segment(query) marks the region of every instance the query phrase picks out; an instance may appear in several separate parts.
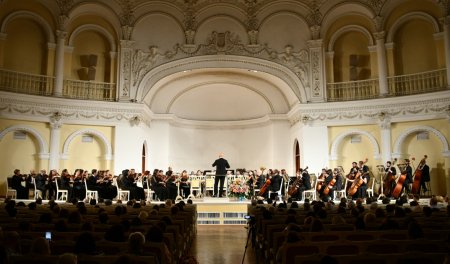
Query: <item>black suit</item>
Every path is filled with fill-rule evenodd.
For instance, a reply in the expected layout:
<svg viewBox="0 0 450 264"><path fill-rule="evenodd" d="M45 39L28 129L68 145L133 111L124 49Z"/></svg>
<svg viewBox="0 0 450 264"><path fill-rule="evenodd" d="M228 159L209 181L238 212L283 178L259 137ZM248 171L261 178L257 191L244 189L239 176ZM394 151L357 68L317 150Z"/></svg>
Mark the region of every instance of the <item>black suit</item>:
<svg viewBox="0 0 450 264"><path fill-rule="evenodd" d="M22 183L23 179L21 175L13 175L12 178L11 183L11 187L16 190L16 193L17 199L28 199L28 188L23 186Z"/></svg>
<svg viewBox="0 0 450 264"><path fill-rule="evenodd" d="M280 188L282 183L282 179L284 179L278 174L273 176L272 175L271 181L270 190L275 193L271 193L271 199L275 199L277 195L278 194L274 192L278 192Z"/></svg>
<svg viewBox="0 0 450 264"><path fill-rule="evenodd" d="M406 174L406 178L403 185L402 190L406 188L406 192L409 193L410 191L410 189L409 184L413 182L412 179L412 167L408 164L405 169Z"/></svg>
<svg viewBox="0 0 450 264"><path fill-rule="evenodd" d="M423 168L422 167L421 180L419 190L419 195L422 187L425 191L426 193L427 189L425 183L430 181L430 175L429 166L425 164Z"/></svg>
<svg viewBox="0 0 450 264"><path fill-rule="evenodd" d="M219 158L211 165L216 168L216 173L214 185L214 195L220 197L222 196L224 182L225 180L225 176L227 172L227 169L230 168L228 161L223 158ZM218 193L218 186L220 180L220 188Z"/></svg>

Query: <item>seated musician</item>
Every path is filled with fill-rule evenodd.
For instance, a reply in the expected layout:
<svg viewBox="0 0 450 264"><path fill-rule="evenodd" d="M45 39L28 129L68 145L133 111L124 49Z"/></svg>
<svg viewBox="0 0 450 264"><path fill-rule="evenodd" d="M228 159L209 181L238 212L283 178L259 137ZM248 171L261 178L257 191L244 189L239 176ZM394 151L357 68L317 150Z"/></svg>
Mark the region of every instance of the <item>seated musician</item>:
<svg viewBox="0 0 450 264"><path fill-rule="evenodd" d="M261 170L259 170L256 172L256 176L255 189L261 189L265 183L266 182L266 178L263 174Z"/></svg>
<svg viewBox="0 0 450 264"><path fill-rule="evenodd" d="M284 181L283 185L284 185L282 189L282 194L285 195L285 189L284 187L289 184L290 178L288 174L285 169L282 169L281 172L281 176L283 179L283 183Z"/></svg>
<svg viewBox="0 0 450 264"><path fill-rule="evenodd" d="M176 183L176 175L171 171L167 171L166 174L166 179L165 179L167 191L168 191L168 199L175 200L178 192L178 189ZM164 173L161 169L159 173L164 174Z"/></svg>
<svg viewBox="0 0 450 264"><path fill-rule="evenodd" d="M309 190L311 189L311 185L310 176L307 170L300 168L297 174L298 174L296 179L301 178L301 184L298 189L297 193L294 194L294 198L295 198L300 201L301 199L302 201L303 193L304 191Z"/></svg>
<svg viewBox="0 0 450 264"><path fill-rule="evenodd" d="M270 189L272 193L270 199L274 200L276 198L277 194L276 191L277 193L280 189L282 182L282 178L278 169L274 169L276 170L273 170L273 175L271 179Z"/></svg>
<svg viewBox="0 0 450 264"><path fill-rule="evenodd" d="M68 170L67 169L63 169L61 173L60 180L60 189L69 191L68 192L68 200L70 201L72 198L73 193L73 189L71 185L72 177L68 172ZM58 198L57 196L56 198Z"/></svg>
<svg viewBox="0 0 450 264"><path fill-rule="evenodd" d="M393 166L392 165L391 161L387 161L385 171L386 175L393 175L394 177L397 175L396 168ZM391 182L390 183L389 189L389 193L386 193L386 190L384 190L386 196L391 197L392 192L394 189L396 185L396 184L395 180L390 181L390 180L391 179L383 179Z"/></svg>
<svg viewBox="0 0 450 264"><path fill-rule="evenodd" d="M155 169L151 178L151 184L155 193L157 197L160 201L164 201L167 199L168 195L168 191L166 187L165 176L166 175L162 174L160 170L156 169Z"/></svg>
<svg viewBox="0 0 450 264"><path fill-rule="evenodd" d="M49 188L48 185L48 176L46 172L46 170L42 169L39 174L36 175L35 180L36 189L41 191L42 195L42 199L46 199L47 197L47 192Z"/></svg>
<svg viewBox="0 0 450 264"><path fill-rule="evenodd" d="M354 179L356 176L359 170L358 163L356 162L352 162L352 167L348 175L346 175L347 181L347 186L345 187L347 192L348 192L354 181ZM357 193L351 197L354 199L356 199Z"/></svg>
<svg viewBox="0 0 450 264"><path fill-rule="evenodd" d="M335 185L335 191L339 191L343 189L343 182L341 173L339 169L337 168L336 167L333 171L334 176L336 180Z"/></svg>
<svg viewBox="0 0 450 264"><path fill-rule="evenodd" d="M122 188L125 190L129 190L130 192L130 199L140 200L144 200L145 198L145 193L143 189L144 188L138 187L135 183L135 177L137 177L136 173L135 173L134 169L130 169L132 170L125 170L121 173L123 173L122 182Z"/></svg>
<svg viewBox="0 0 450 264"><path fill-rule="evenodd" d="M75 198L78 200L82 200L85 198L86 194L83 175L87 175L83 173L85 172L85 171L81 169L76 169L74 173L72 181L73 181L72 191L72 195L71 199Z"/></svg>
<svg viewBox="0 0 450 264"><path fill-rule="evenodd" d="M324 201L327 201L334 198L334 191L335 187L330 185L330 183L333 179L333 173L331 169L325 170L324 168L322 171L322 179L323 183L319 191L320 198ZM328 193L325 192L325 189L328 189Z"/></svg>
<svg viewBox="0 0 450 264"><path fill-rule="evenodd" d="M370 176L369 169L367 165L363 165L363 161L360 161L361 175L361 177L363 181L360 187L358 188L357 195L360 198L366 198L366 193L370 180Z"/></svg>
<svg viewBox="0 0 450 264"><path fill-rule="evenodd" d="M183 170L180 176L180 194L185 198L187 198L189 196L190 192L190 187L189 176L186 170Z"/></svg>
<svg viewBox="0 0 450 264"><path fill-rule="evenodd" d="M28 199L28 187L26 187L26 180L24 176L27 176L25 175L21 175L19 169L15 169L14 171L14 175L12 176L11 187L12 188L16 190L16 195L17 199Z"/></svg>

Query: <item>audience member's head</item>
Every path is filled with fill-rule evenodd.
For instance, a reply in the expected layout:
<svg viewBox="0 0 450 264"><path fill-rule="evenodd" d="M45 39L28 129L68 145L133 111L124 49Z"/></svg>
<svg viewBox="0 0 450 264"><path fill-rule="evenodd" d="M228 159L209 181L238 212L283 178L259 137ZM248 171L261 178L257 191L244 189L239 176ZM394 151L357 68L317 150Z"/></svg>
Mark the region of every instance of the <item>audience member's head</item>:
<svg viewBox="0 0 450 264"><path fill-rule="evenodd" d="M146 234L145 239L146 237L146 241L159 243L163 242L163 237L164 239L163 232L159 227L153 226L151 227L150 227Z"/></svg>
<svg viewBox="0 0 450 264"><path fill-rule="evenodd" d="M129 253L142 254L144 243L145 245L145 236L140 232L134 232L129 235L128 244Z"/></svg>
<svg viewBox="0 0 450 264"><path fill-rule="evenodd" d="M96 255L97 253L95 238L93 237L92 233L88 232L84 232L80 234L76 240L75 245L74 253L77 254Z"/></svg>
<svg viewBox="0 0 450 264"><path fill-rule="evenodd" d="M77 264L77 255L76 255L72 253L65 253L61 255L60 255L58 259L58 264Z"/></svg>
<svg viewBox="0 0 450 264"><path fill-rule="evenodd" d="M35 239L34 239L31 246L30 253L33 255L38 255L42 256L47 255L51 255L49 242L43 237L39 237Z"/></svg>
<svg viewBox="0 0 450 264"><path fill-rule="evenodd" d="M310 227L310 232L320 232L324 231L324 227L322 221L318 219L313 219L313 220Z"/></svg>

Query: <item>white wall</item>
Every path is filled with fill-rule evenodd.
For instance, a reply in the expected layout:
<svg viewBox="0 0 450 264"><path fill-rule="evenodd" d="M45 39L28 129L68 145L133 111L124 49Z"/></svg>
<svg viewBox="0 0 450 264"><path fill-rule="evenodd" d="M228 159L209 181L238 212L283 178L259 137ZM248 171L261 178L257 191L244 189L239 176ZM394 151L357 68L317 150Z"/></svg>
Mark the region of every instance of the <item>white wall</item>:
<svg viewBox="0 0 450 264"><path fill-rule="evenodd" d="M316 173L320 172L322 168L329 166L329 154L328 131L326 126L311 126L303 125L300 129L299 135L300 135L299 141L300 145L300 154L302 158L302 167L309 166L309 173Z"/></svg>
<svg viewBox="0 0 450 264"><path fill-rule="evenodd" d="M152 129L141 123L139 126L133 126L125 124L116 126L114 140L115 144L114 163L114 172L117 176L123 170L133 168L140 173L142 166L142 148L145 141L148 149L147 154L146 169L149 170L159 166L167 166L168 135L167 124L162 124L162 126L157 122L151 124L158 129ZM157 150L159 151L150 151L151 149Z"/></svg>
<svg viewBox="0 0 450 264"><path fill-rule="evenodd" d="M284 148L286 144L285 141L289 132L289 127L285 125L276 125L275 134L273 128L273 124L253 128L237 129L214 129L190 128L171 126L170 131L170 163L176 171L187 169L188 171L200 169L212 169L211 165L218 156L222 151L233 169L238 168L257 169L263 166L270 168L281 168L286 166L288 151ZM275 152L274 149L274 142L277 142ZM271 135L276 135L277 140Z"/></svg>

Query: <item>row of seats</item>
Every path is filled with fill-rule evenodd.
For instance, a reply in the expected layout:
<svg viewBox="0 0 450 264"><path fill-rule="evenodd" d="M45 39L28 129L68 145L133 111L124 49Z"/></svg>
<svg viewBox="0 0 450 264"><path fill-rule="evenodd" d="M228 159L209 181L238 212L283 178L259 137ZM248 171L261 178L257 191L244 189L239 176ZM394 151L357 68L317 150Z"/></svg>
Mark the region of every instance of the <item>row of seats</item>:
<svg viewBox="0 0 450 264"><path fill-rule="evenodd" d="M133 256L128 255L124 256L77 256L77 264L107 264L122 263L145 264L158 264L160 263L156 257L152 256ZM36 264L57 264L59 260L59 256L39 256L38 258L35 256L12 256L10 259L10 264L27 264L31 263Z"/></svg>

